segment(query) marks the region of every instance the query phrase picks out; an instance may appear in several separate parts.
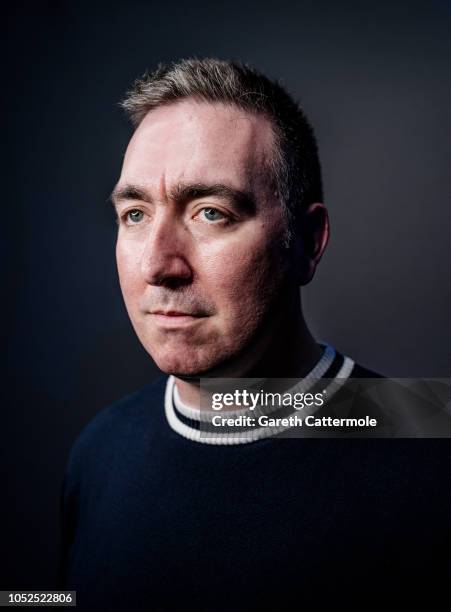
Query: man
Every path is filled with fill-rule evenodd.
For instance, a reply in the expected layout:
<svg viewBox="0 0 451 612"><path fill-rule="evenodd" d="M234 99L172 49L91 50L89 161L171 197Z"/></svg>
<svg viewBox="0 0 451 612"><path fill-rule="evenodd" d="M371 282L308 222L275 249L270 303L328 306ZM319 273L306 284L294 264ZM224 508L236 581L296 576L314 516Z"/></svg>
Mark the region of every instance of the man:
<svg viewBox="0 0 451 612"><path fill-rule="evenodd" d="M323 386L354 378L380 378L328 344L316 341L303 318L299 287L310 283L329 239L329 222L322 195L320 166L313 131L302 110L281 87L253 69L237 63L208 59L188 60L161 67L136 82L123 103L135 127L112 198L118 219L117 262L123 297L136 334L164 375L153 383L100 412L82 432L71 451L63 492L63 543L60 585L77 591L77 605L82 609L178 610L188 605L196 609L256 609L268 603L287 609L289 600L318 602L358 592L371 596L418 588L418 577L430 588L438 589L446 571L445 538L450 496L443 493L443 446L437 441L381 440L281 439L263 426L241 437L224 430L214 433L202 429L206 414L201 405L200 380L204 378L290 378L302 380L304 392L323 380Z"/></svg>

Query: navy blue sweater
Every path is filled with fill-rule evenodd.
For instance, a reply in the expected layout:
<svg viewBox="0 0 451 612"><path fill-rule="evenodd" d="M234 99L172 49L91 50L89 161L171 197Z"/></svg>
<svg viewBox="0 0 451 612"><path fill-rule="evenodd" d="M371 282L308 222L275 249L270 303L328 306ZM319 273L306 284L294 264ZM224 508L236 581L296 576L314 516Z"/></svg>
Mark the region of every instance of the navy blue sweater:
<svg viewBox="0 0 451 612"><path fill-rule="evenodd" d="M347 601L361 594L372 601L396 592L407 602L442 590L450 577L451 456L448 439L265 439L244 445L216 446L189 441L170 429L163 410L166 376L101 411L82 431L71 451L62 494L63 540L60 568L60 588L76 590L78 610L134 610L169 611L187 607L197 610L253 610L275 605L280 610L293 609L288 600L294 596L298 604ZM356 365L352 377L373 375Z"/></svg>

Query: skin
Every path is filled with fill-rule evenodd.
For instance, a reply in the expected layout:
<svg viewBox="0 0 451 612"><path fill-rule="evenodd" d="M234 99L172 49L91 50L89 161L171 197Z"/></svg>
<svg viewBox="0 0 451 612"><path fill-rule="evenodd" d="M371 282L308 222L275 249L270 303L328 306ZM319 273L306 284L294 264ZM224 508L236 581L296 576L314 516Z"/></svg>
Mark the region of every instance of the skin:
<svg viewBox="0 0 451 612"><path fill-rule="evenodd" d="M283 206L271 182L268 166L275 145L271 123L266 118L226 105L186 99L155 109L146 115L136 130L127 148L120 177L112 196L118 218L116 254L120 284L128 313L138 338L162 371L174 375L182 401L196 406L199 398L196 378L200 376L303 376L321 356L321 349L308 330L302 314L299 286L310 281L328 240L327 211L322 203L312 204L302 219L297 236L289 250L283 246L287 228ZM200 184L208 187L222 185L222 192L207 195L187 190L181 195L181 188Z"/></svg>

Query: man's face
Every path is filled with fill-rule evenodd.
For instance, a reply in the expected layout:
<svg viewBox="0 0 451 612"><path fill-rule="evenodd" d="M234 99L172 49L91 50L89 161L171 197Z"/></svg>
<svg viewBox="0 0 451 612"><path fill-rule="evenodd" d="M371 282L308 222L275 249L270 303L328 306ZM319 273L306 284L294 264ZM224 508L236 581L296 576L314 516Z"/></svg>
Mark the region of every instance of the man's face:
<svg viewBox="0 0 451 612"><path fill-rule="evenodd" d="M283 208L272 188L268 166L275 143L269 120L226 105L203 103L188 99L156 109L148 113L133 135L126 152L121 175L113 196L119 220L116 253L120 283L129 316L140 341L162 371L178 375L194 375L204 373L240 352L268 322L266 317L287 273L287 254L283 247L286 225Z"/></svg>

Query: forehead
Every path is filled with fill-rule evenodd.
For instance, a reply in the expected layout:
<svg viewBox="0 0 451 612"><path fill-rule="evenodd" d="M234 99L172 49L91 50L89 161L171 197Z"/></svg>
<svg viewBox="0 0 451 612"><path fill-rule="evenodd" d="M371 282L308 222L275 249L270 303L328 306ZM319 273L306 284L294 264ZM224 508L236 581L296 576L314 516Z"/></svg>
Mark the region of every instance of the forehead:
<svg viewBox="0 0 451 612"><path fill-rule="evenodd" d="M139 125L130 141L124 159L120 182L131 182L140 184L152 190L161 190L179 182L201 182L224 183L236 188L253 188L268 182L268 164L271 159L275 140L271 123L263 116L220 103L209 103L188 99L154 109L148 113Z"/></svg>

